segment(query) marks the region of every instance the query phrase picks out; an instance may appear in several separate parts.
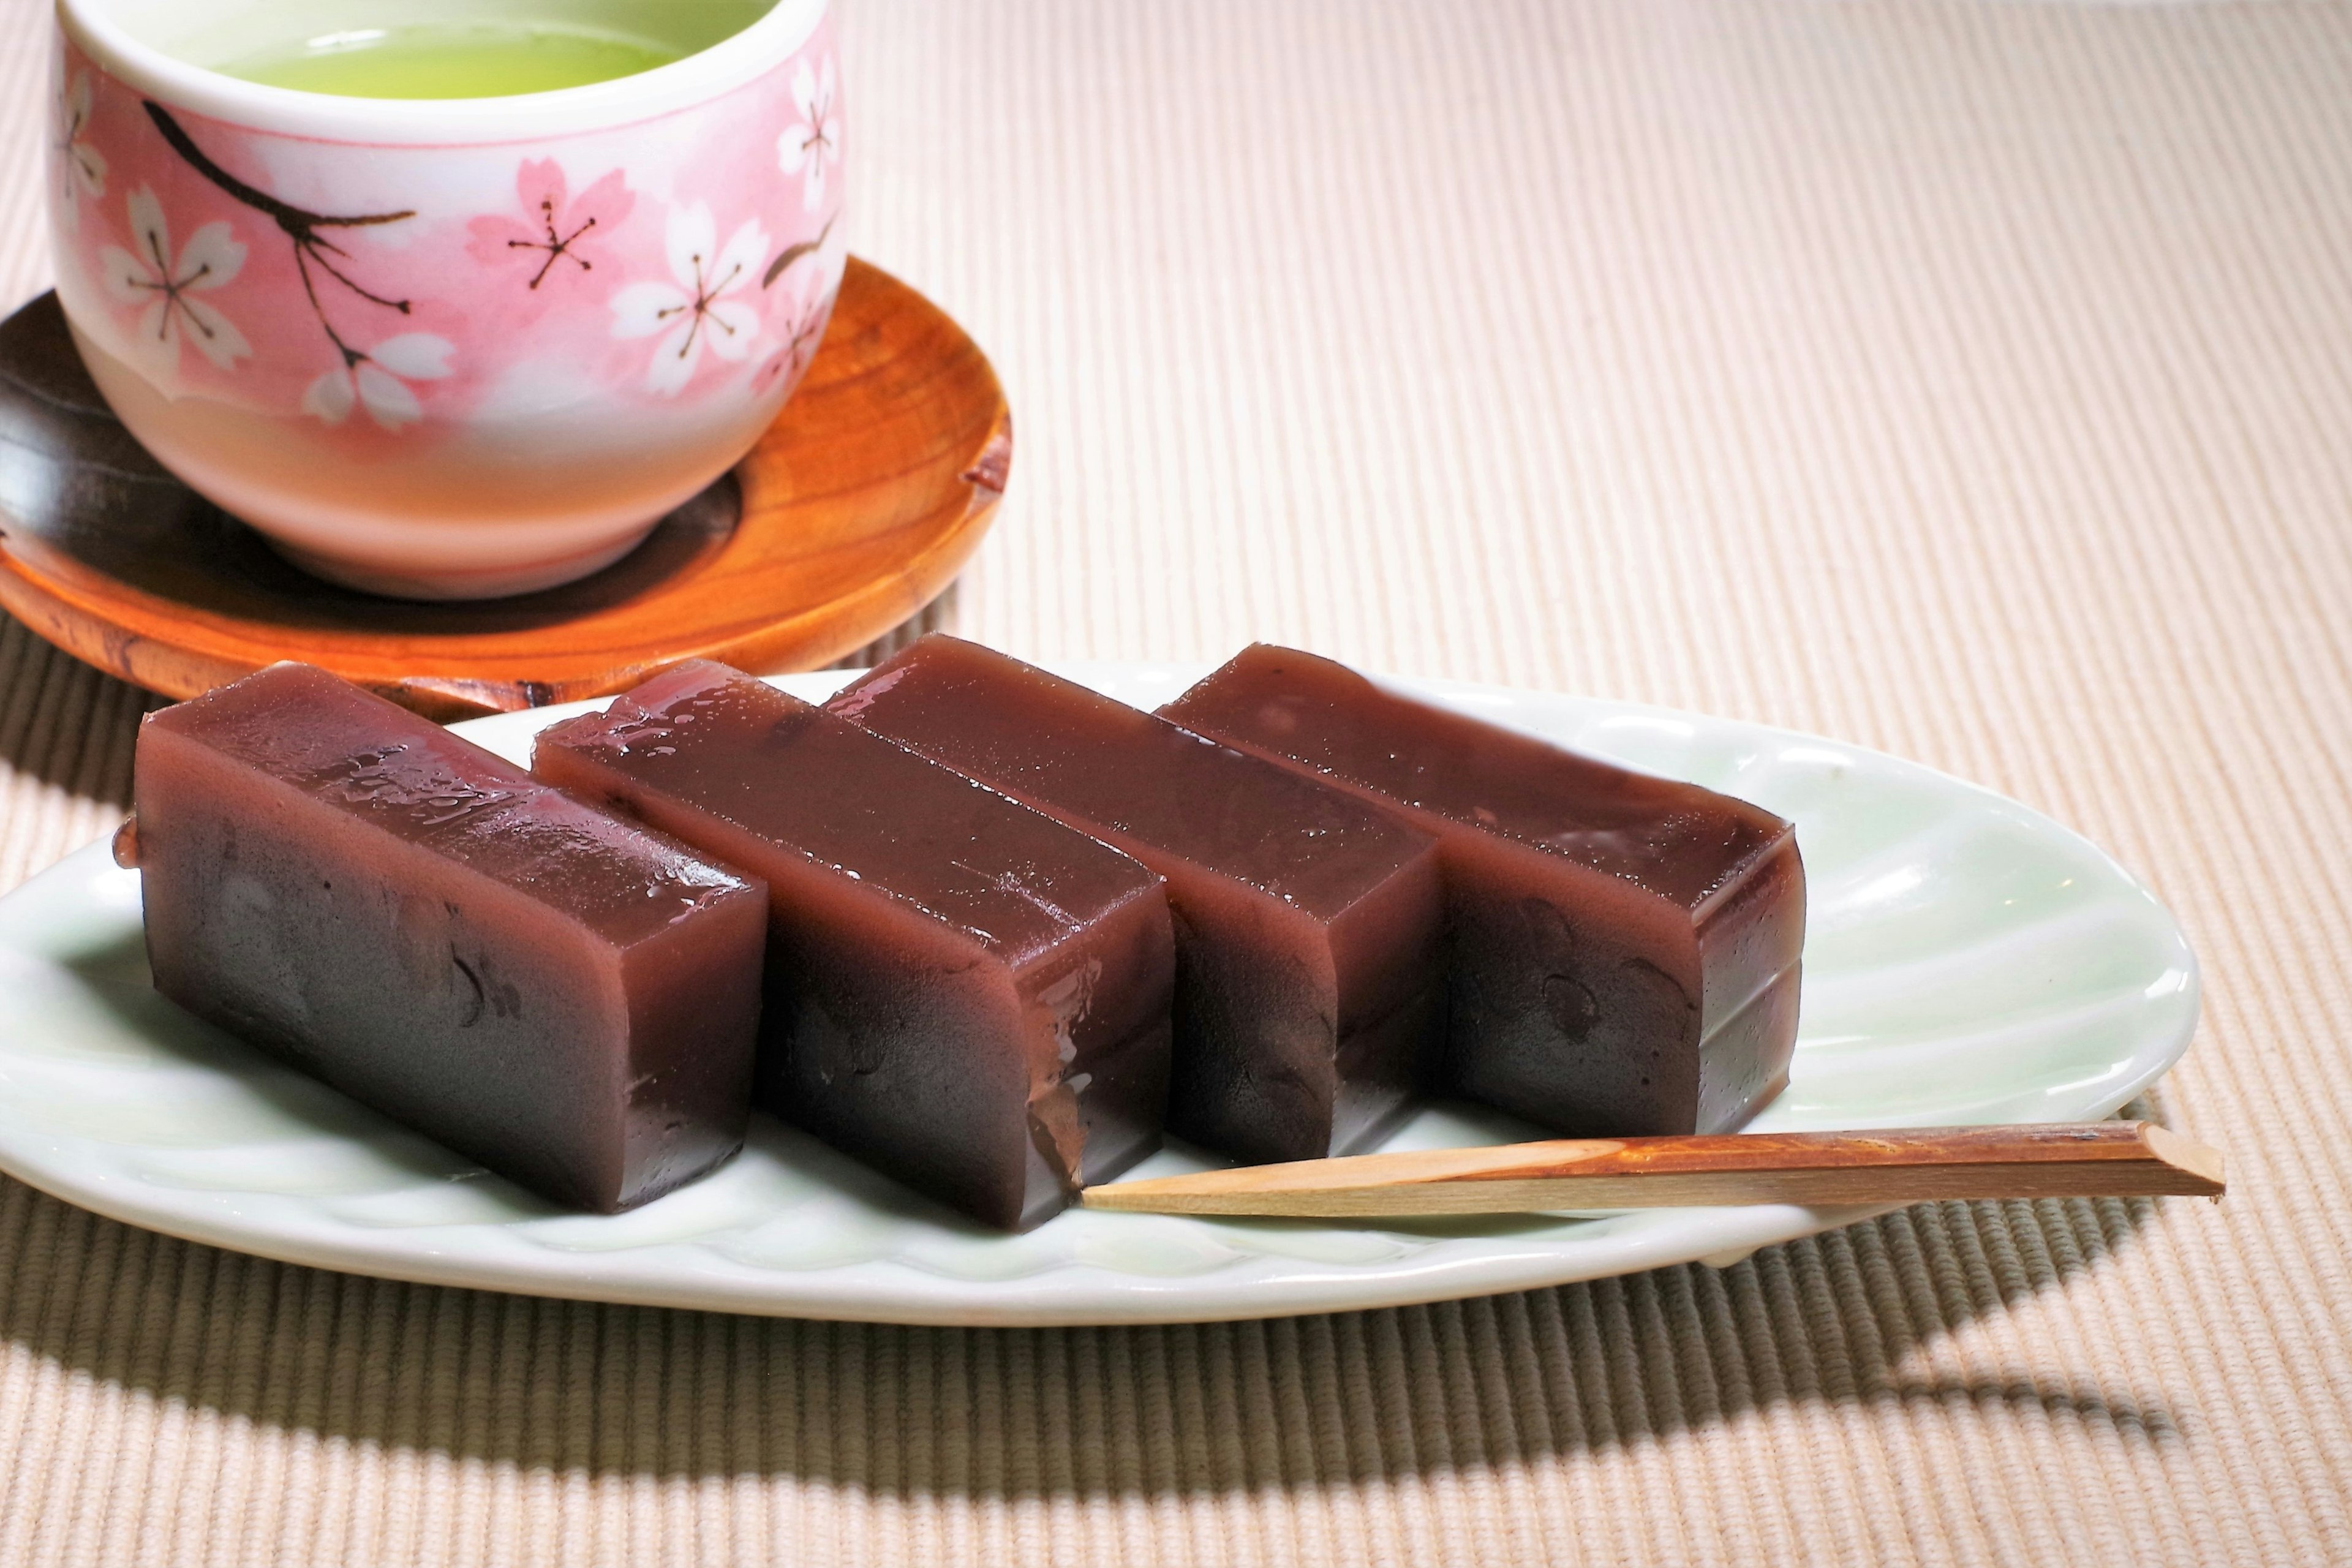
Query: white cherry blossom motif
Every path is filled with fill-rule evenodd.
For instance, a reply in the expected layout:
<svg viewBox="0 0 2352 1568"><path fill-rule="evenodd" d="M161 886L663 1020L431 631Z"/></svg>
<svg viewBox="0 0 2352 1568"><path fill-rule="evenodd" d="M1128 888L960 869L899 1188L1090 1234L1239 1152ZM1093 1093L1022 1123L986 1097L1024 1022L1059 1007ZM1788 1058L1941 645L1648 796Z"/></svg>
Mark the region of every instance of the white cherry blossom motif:
<svg viewBox="0 0 2352 1568"><path fill-rule="evenodd" d="M220 289L236 278L245 263L247 248L234 238L229 224L216 221L199 227L174 258L163 206L150 187L142 186L129 197L127 206L135 252L108 245L99 256L104 288L117 302L142 308L135 336L141 350L172 371L178 368L183 341L191 342L221 371L234 370L236 361L252 354L251 347L235 323L200 295Z"/></svg>
<svg viewBox="0 0 2352 1568"><path fill-rule="evenodd" d="M692 380L705 348L723 361L742 362L758 347L762 329L756 300L732 297L750 289L754 295L769 238L755 220L743 223L721 248L716 245L716 224L707 204L688 207L672 207L667 225L667 258L676 282L646 281L626 286L611 298L614 337L626 340L663 334L648 371L647 386L660 395L676 395Z"/></svg>
<svg viewBox="0 0 2352 1568"><path fill-rule="evenodd" d="M826 166L840 161L841 125L836 108L836 72L834 59L828 57L818 72L802 61L793 80L793 94L802 121L785 131L778 142L779 162L784 173L802 175L803 209L814 214L824 206Z"/></svg>
<svg viewBox="0 0 2352 1568"><path fill-rule="evenodd" d="M57 129L51 143L58 158L60 200L58 210L68 227L79 227L81 195L103 198L109 163L85 137L92 118L93 96L89 75L86 71L77 73L57 100Z"/></svg>
<svg viewBox="0 0 2352 1568"><path fill-rule="evenodd" d="M357 406L363 406L376 426L394 431L423 418L423 405L407 382L444 379L452 374L449 360L456 348L448 340L430 333L406 333L383 341L366 352L346 351L347 363L313 381L304 395L302 408L330 425L341 425Z"/></svg>

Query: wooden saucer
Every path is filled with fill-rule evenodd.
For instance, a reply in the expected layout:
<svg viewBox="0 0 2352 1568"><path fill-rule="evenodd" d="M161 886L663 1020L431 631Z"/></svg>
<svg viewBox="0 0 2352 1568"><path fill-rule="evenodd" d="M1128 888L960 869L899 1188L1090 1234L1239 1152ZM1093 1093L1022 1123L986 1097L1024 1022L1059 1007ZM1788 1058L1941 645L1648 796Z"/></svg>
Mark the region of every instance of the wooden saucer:
<svg viewBox="0 0 2352 1568"><path fill-rule="evenodd" d="M1001 498L1011 459L1010 412L988 360L950 318L905 284L853 258L823 348L783 414L736 471L667 520L639 550L593 577L547 592L497 601L430 605L376 598L310 578L170 475L118 424L85 373L52 294L0 322L0 605L71 655L170 697L190 697L281 658L313 662L443 721L611 693L685 658L709 657L762 672L821 667L912 616L945 587L978 543Z"/></svg>

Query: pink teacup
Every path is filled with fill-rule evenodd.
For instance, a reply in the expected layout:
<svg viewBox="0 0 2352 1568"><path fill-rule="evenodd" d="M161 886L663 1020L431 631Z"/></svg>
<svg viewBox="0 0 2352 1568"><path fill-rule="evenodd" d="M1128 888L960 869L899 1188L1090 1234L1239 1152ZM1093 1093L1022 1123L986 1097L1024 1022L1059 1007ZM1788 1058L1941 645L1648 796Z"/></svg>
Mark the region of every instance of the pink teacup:
<svg viewBox="0 0 2352 1568"><path fill-rule="evenodd" d="M844 268L839 76L824 0L779 0L742 31L677 63L593 86L500 99L398 100L335 97L257 85L187 62L274 0L61 0L49 184L58 292L90 374L130 431L186 482L322 577L408 598L475 598L524 592L583 576L627 552L662 516L728 470L772 422L815 353ZM391 9L411 21L430 0L399 0Z"/></svg>

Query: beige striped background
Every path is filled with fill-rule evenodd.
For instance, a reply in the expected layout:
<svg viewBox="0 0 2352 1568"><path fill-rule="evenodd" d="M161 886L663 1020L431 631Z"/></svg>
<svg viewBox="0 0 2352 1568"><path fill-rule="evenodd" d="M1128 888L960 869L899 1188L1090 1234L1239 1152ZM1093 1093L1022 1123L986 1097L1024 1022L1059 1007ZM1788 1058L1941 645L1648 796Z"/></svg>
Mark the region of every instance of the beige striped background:
<svg viewBox="0 0 2352 1568"><path fill-rule="evenodd" d="M1003 523L933 622L1036 656L1209 658L1265 635L1389 668L1643 698L1809 728L1907 753L2016 794L2110 846L2179 910L2209 967L2207 1025L2154 1110L2231 1153L2226 1204L1926 1206L1750 1260L1418 1310L1140 1331L940 1332L632 1311L391 1285L259 1263L113 1226L0 1181L0 1563L2352 1563L2347 891L2352 852L2352 12L2288 0L2203 5L1679 0L1409 5L1396 0L846 0L858 249L936 295L998 356L1022 439ZM112 826L143 700L7 627L0 631L0 885ZM0 4L0 292L38 288L39 6Z"/></svg>

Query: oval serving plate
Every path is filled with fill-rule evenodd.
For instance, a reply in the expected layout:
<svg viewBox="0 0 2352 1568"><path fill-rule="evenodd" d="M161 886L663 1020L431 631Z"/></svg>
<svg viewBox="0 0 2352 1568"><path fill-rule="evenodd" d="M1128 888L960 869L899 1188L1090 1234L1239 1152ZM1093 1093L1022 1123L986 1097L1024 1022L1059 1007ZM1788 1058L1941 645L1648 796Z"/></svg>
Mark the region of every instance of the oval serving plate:
<svg viewBox="0 0 2352 1568"><path fill-rule="evenodd" d="M1072 1211L1019 1237L980 1230L764 1116L742 1155L710 1177L624 1216L564 1214L182 1013L149 988L140 935L139 880L94 845L0 900L0 1170L119 1221L286 1261L411 1280L607 1301L811 1317L961 1325L1108 1324L1230 1319L1376 1307L1556 1284L1695 1259L1723 1260L1877 1212L1763 1206L1344 1226ZM1753 1126L1776 1130L2090 1120L2113 1112L2156 1079L2186 1049L2198 1015L2197 965L2179 927L2150 894L2094 845L2019 804L1916 764L1789 731L1617 702L1455 684L1399 682L1429 698L1625 763L1744 796L1796 821L1810 878L1802 1022L1790 1087ZM1387 1147L1438 1147L1534 1135L1469 1108L1437 1105L1406 1124ZM1199 667L1101 665L1065 672L1139 706L1164 702L1204 671ZM493 750L523 761L535 731L585 704L477 720L457 728ZM776 679L785 689L820 700L849 678L835 672ZM1138 1177L1202 1168L1200 1158L1171 1148L1135 1171Z"/></svg>

